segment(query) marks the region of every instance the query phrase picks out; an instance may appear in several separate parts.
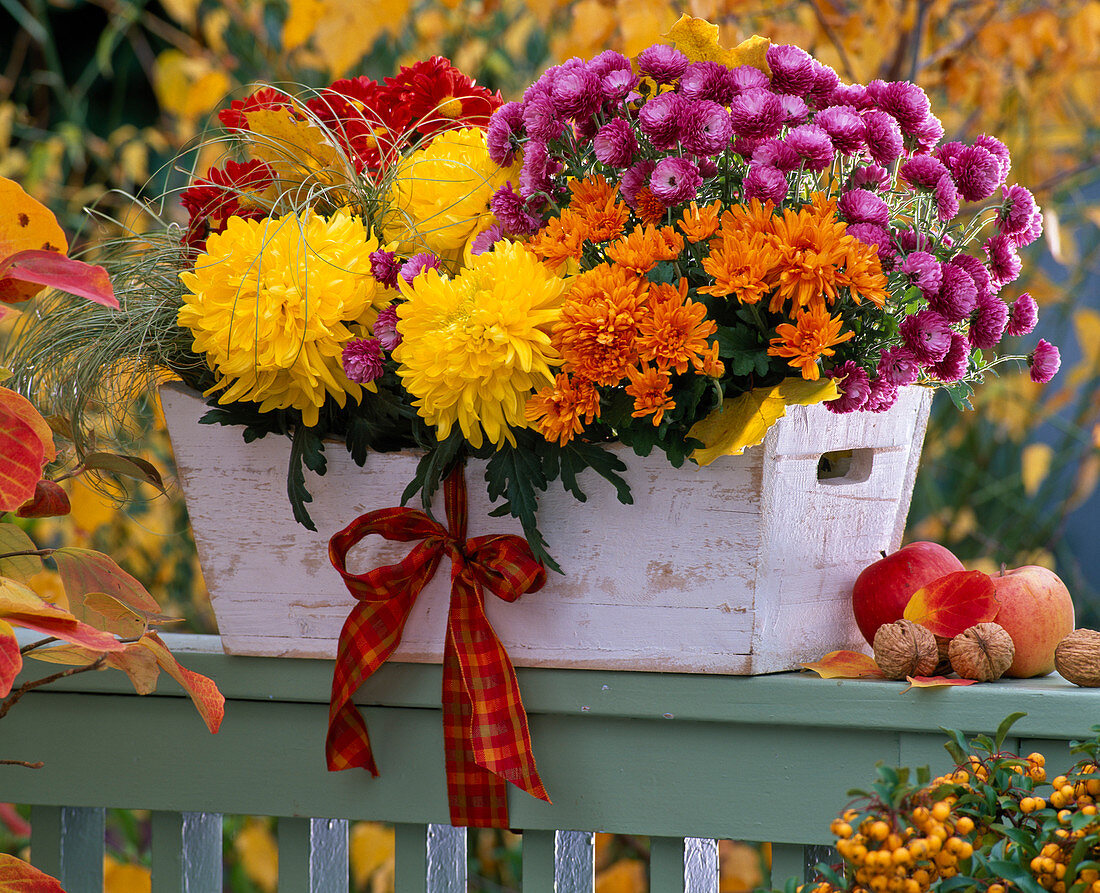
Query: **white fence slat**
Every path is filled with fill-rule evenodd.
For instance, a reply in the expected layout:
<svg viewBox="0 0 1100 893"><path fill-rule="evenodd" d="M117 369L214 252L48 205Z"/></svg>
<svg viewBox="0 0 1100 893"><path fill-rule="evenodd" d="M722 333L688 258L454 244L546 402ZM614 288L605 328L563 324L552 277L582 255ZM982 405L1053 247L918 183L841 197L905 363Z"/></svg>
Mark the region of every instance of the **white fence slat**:
<svg viewBox="0 0 1100 893"><path fill-rule="evenodd" d="M717 839L709 838L684 838L684 885L685 893L719 893L719 864Z"/></svg>
<svg viewBox="0 0 1100 893"><path fill-rule="evenodd" d="M309 893L346 893L349 889L349 824L347 820L337 819L313 818L310 822Z"/></svg>
<svg viewBox="0 0 1100 893"><path fill-rule="evenodd" d="M555 893L591 893L594 889L594 833L582 831L560 831L555 831L554 874Z"/></svg>
<svg viewBox="0 0 1100 893"><path fill-rule="evenodd" d="M427 888L430 893L465 893L467 882L467 829L441 824L428 824L427 829L427 871L426 878Z"/></svg>

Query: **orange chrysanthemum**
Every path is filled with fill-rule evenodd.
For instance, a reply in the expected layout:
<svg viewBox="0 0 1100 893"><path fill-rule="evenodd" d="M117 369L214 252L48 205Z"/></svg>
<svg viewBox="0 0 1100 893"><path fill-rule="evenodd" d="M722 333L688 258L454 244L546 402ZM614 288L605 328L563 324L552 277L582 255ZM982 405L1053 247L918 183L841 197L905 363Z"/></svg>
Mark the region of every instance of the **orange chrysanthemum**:
<svg viewBox="0 0 1100 893"><path fill-rule="evenodd" d="M845 268L837 277L838 283L848 288L853 299L858 304L863 297L879 307L884 306L887 296L887 278L881 267L881 263L877 249L864 243L853 237L846 234L844 240L846 247Z"/></svg>
<svg viewBox="0 0 1100 893"><path fill-rule="evenodd" d="M694 200L683 212L679 224L680 228L689 242L694 243L709 239L719 228L719 213L722 207L719 199L701 208Z"/></svg>
<svg viewBox="0 0 1100 893"><path fill-rule="evenodd" d="M702 360L709 348L707 338L718 329L714 320L705 320L706 308L703 304L687 299L687 280L681 278L679 290L668 283L651 286L649 293L649 313L639 326L639 352L642 359L656 363L659 370L666 371L671 368L682 375L690 364L702 369Z"/></svg>
<svg viewBox="0 0 1100 893"><path fill-rule="evenodd" d="M587 228L587 239L593 243L601 243L620 236L630 216L630 212L625 203L619 200L617 186L610 185L601 174L579 180L574 179L569 183L572 194L570 209L582 217Z"/></svg>
<svg viewBox="0 0 1100 893"><path fill-rule="evenodd" d="M554 326L552 343L561 354L566 368L597 384L615 386L625 377L627 368L638 360L638 327L645 315L648 284L645 279L618 265L601 264L577 277L562 310L562 320Z"/></svg>
<svg viewBox="0 0 1100 893"><path fill-rule="evenodd" d="M788 365L800 368L803 379L815 381L821 377L817 361L824 356L833 356L836 352L830 348L854 337L855 332L849 331L841 335L842 319L831 317L823 303L815 303L807 310L798 312L796 325L780 324L776 330L778 337L772 339L767 354L790 358Z"/></svg>
<svg viewBox="0 0 1100 893"><path fill-rule="evenodd" d="M636 226L633 231L612 243L606 248L606 254L609 260L642 276L653 268L658 261L676 259L683 249L683 238L670 227L656 228L648 224L644 229L640 226Z"/></svg>
<svg viewBox="0 0 1100 893"><path fill-rule="evenodd" d="M749 238L741 231L735 228L727 230L725 226L711 242L709 255L702 260L703 269L714 279L714 284L700 287L698 291L720 297L733 295L743 304L756 304L771 290L769 279L773 266L778 260L778 253L768 239L758 233Z"/></svg>
<svg viewBox="0 0 1100 893"><path fill-rule="evenodd" d="M634 205L634 211L638 218L645 224L654 224L660 222L664 217L668 209L666 205L651 192L648 187L643 187L635 194Z"/></svg>
<svg viewBox="0 0 1100 893"><path fill-rule="evenodd" d="M525 409L526 417L546 440L565 446L574 436L583 433L584 425L599 417L599 395L592 383L580 377L572 377L560 372L556 377L553 386L541 389L528 400Z"/></svg>
<svg viewBox="0 0 1100 893"><path fill-rule="evenodd" d="M631 383L626 388L626 393L635 398L632 416L638 418L651 415L653 426L659 426L666 411L674 409L676 404L669 396L671 381L669 374L652 367L637 368L631 367L626 370Z"/></svg>
<svg viewBox="0 0 1100 893"><path fill-rule="evenodd" d="M826 300L830 305L837 299L838 274L844 265L847 254L847 246L844 240L846 225L831 214L824 216L816 209L804 208L798 212L788 209L773 222L775 235L772 243L780 256L768 275L768 284L775 289L769 305L770 312L780 312L788 301L793 309L812 306L824 309Z"/></svg>
<svg viewBox="0 0 1100 893"><path fill-rule="evenodd" d="M773 233L773 224L775 219L773 202L760 203L759 199L754 198L747 204L735 204L726 209L721 216L721 233L740 233L747 240L759 233L769 235Z"/></svg>
<svg viewBox="0 0 1100 893"><path fill-rule="evenodd" d="M552 268L556 268L567 260L579 260L588 234L588 229L583 216L570 209L564 209L559 217L551 218L538 233L536 233L526 245L538 258Z"/></svg>

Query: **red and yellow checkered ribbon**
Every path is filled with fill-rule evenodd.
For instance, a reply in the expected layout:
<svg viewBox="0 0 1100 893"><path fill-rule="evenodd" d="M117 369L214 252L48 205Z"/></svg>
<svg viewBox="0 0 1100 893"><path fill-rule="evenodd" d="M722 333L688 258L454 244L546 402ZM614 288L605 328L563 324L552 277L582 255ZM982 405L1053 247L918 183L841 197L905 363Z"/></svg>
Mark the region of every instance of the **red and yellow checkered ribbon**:
<svg viewBox="0 0 1100 893"><path fill-rule="evenodd" d="M547 574L522 536L494 535L466 539L466 489L461 465L444 482L447 528L421 511L403 508L382 509L362 515L330 539L330 559L357 601L341 631L332 689L326 751L330 771L361 767L378 776L365 722L351 699L360 686L396 650L414 601L435 572L444 554L450 554L452 586L444 652L442 696L445 756L451 823L457 826L509 828L506 782L511 782L537 798L550 802L535 766L527 722L513 666L484 613L484 591L510 602L543 586ZM371 533L402 542L420 541L401 562L356 575L346 571L346 554Z"/></svg>

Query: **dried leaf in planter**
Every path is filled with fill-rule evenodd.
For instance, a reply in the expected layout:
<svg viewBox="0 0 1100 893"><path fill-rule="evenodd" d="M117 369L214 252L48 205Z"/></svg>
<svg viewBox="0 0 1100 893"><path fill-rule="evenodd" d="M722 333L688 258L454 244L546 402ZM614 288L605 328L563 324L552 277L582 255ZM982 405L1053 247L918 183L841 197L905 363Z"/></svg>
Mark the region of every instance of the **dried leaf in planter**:
<svg viewBox="0 0 1100 893"><path fill-rule="evenodd" d="M817 661L802 664L803 668L815 672L823 679L844 678L883 678L883 672L871 657L863 653L844 650L830 652Z"/></svg>
<svg viewBox="0 0 1100 893"><path fill-rule="evenodd" d="M936 635L952 638L975 624L986 622L994 619L999 606L995 596L995 587L989 575L979 571L958 571L941 577L914 593L904 611L904 618L919 624Z"/></svg>
<svg viewBox="0 0 1100 893"><path fill-rule="evenodd" d="M887 679L899 679L915 676L924 676L934 672L939 660L936 639L927 629L909 620L903 619L892 623L881 625L874 636L874 659Z"/></svg>

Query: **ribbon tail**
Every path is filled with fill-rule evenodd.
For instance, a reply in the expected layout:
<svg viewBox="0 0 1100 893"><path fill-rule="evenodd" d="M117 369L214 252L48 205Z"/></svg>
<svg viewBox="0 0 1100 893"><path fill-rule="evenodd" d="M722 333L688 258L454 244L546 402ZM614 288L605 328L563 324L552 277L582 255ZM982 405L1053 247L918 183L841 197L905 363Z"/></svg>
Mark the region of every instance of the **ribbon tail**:
<svg viewBox="0 0 1100 893"><path fill-rule="evenodd" d="M514 669L485 614L482 589L466 566L452 576L452 600L448 623L444 670L445 747L448 759L448 784L451 792L452 820L458 811L469 825L481 827L509 827L505 782L510 782L538 799L550 802L533 757L529 729Z"/></svg>

